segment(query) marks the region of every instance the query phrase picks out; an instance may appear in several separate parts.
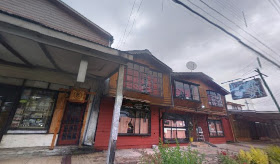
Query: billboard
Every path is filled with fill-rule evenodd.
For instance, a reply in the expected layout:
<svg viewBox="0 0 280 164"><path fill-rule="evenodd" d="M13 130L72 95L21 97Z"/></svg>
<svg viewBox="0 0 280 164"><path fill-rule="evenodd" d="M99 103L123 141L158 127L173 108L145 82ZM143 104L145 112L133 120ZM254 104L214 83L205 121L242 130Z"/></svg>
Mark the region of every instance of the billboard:
<svg viewBox="0 0 280 164"><path fill-rule="evenodd" d="M260 79L258 78L255 79L247 81L240 81L232 83L229 84L230 90L232 97L233 100L248 98L254 99L255 98L266 97L267 95L263 87Z"/></svg>

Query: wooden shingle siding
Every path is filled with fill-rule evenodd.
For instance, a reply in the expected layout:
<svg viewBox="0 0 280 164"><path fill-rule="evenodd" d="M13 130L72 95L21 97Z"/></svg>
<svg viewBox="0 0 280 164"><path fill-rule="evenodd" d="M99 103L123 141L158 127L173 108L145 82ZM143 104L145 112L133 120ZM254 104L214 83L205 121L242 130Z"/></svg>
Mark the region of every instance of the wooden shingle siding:
<svg viewBox="0 0 280 164"><path fill-rule="evenodd" d="M56 6L51 2L47 0L0 0L0 10L4 12L24 18L33 21L49 28L69 34L80 38L100 44L107 46L109 45L109 38L102 34L98 31L88 26L69 14L69 13Z"/></svg>

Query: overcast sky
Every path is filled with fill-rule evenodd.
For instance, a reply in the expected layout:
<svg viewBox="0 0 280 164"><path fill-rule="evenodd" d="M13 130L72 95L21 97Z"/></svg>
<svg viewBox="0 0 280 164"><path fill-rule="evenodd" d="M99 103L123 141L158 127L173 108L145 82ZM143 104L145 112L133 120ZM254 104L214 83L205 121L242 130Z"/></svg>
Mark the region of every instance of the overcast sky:
<svg viewBox="0 0 280 164"><path fill-rule="evenodd" d="M197 62L198 68L194 71L203 72L210 76L218 83L224 82L238 78L244 78L255 75L254 69L257 67L256 55L225 34L215 27L211 25L189 11L169 0L78 0L62 0L67 4L110 33L114 36L114 42L112 47L122 50L149 49L155 56L173 69L173 71L189 71L186 67L186 62L191 61ZM272 5L268 0L190 0L180 0L211 20L238 36L243 41L260 51L276 62L280 63L280 3ZM266 80L280 104L280 70L271 64L261 59L263 67L262 71L269 76ZM270 96L260 99L248 100L250 109L272 111L278 111ZM246 33L249 33L270 47L274 52L265 47ZM228 84L223 85L223 87L229 90ZM244 103L244 100L234 101L240 103ZM209 8L211 7L220 13L220 14ZM232 101L229 94L227 100ZM194 7L190 2L201 8ZM208 7L201 2L204 2L209 5ZM132 16L129 16L133 7ZM242 11L244 11L244 19Z"/></svg>

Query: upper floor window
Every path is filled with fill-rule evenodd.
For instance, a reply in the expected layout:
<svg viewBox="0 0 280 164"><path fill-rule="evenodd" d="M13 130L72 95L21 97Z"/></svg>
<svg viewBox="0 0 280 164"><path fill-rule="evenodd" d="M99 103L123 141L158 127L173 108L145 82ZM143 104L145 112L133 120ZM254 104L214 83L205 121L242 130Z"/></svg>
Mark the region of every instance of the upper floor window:
<svg viewBox="0 0 280 164"><path fill-rule="evenodd" d="M141 65L132 63L128 63L126 68L125 71L125 78L124 85L126 89L128 89L144 93L149 94L156 96L162 96L163 94L163 89L162 84L163 86L162 73L150 70L148 67Z"/></svg>
<svg viewBox="0 0 280 164"><path fill-rule="evenodd" d="M217 93L213 91L209 91L208 89L207 93L209 105L213 106L222 107L223 107L222 97L221 94Z"/></svg>
<svg viewBox="0 0 280 164"><path fill-rule="evenodd" d="M199 90L197 85L190 84L177 81L174 81L175 85L175 97L183 99L193 100L200 101Z"/></svg>

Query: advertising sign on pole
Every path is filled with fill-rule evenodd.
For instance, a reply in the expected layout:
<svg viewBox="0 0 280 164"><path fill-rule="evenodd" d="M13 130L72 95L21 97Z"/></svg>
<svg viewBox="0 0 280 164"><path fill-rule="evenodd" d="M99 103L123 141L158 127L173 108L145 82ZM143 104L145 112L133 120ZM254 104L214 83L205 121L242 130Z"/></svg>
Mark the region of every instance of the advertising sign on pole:
<svg viewBox="0 0 280 164"><path fill-rule="evenodd" d="M229 84L230 90L232 97L233 100L235 100L249 98L253 99L256 98L266 97L267 95L263 87L260 79L258 78L255 79L247 81L240 81Z"/></svg>

